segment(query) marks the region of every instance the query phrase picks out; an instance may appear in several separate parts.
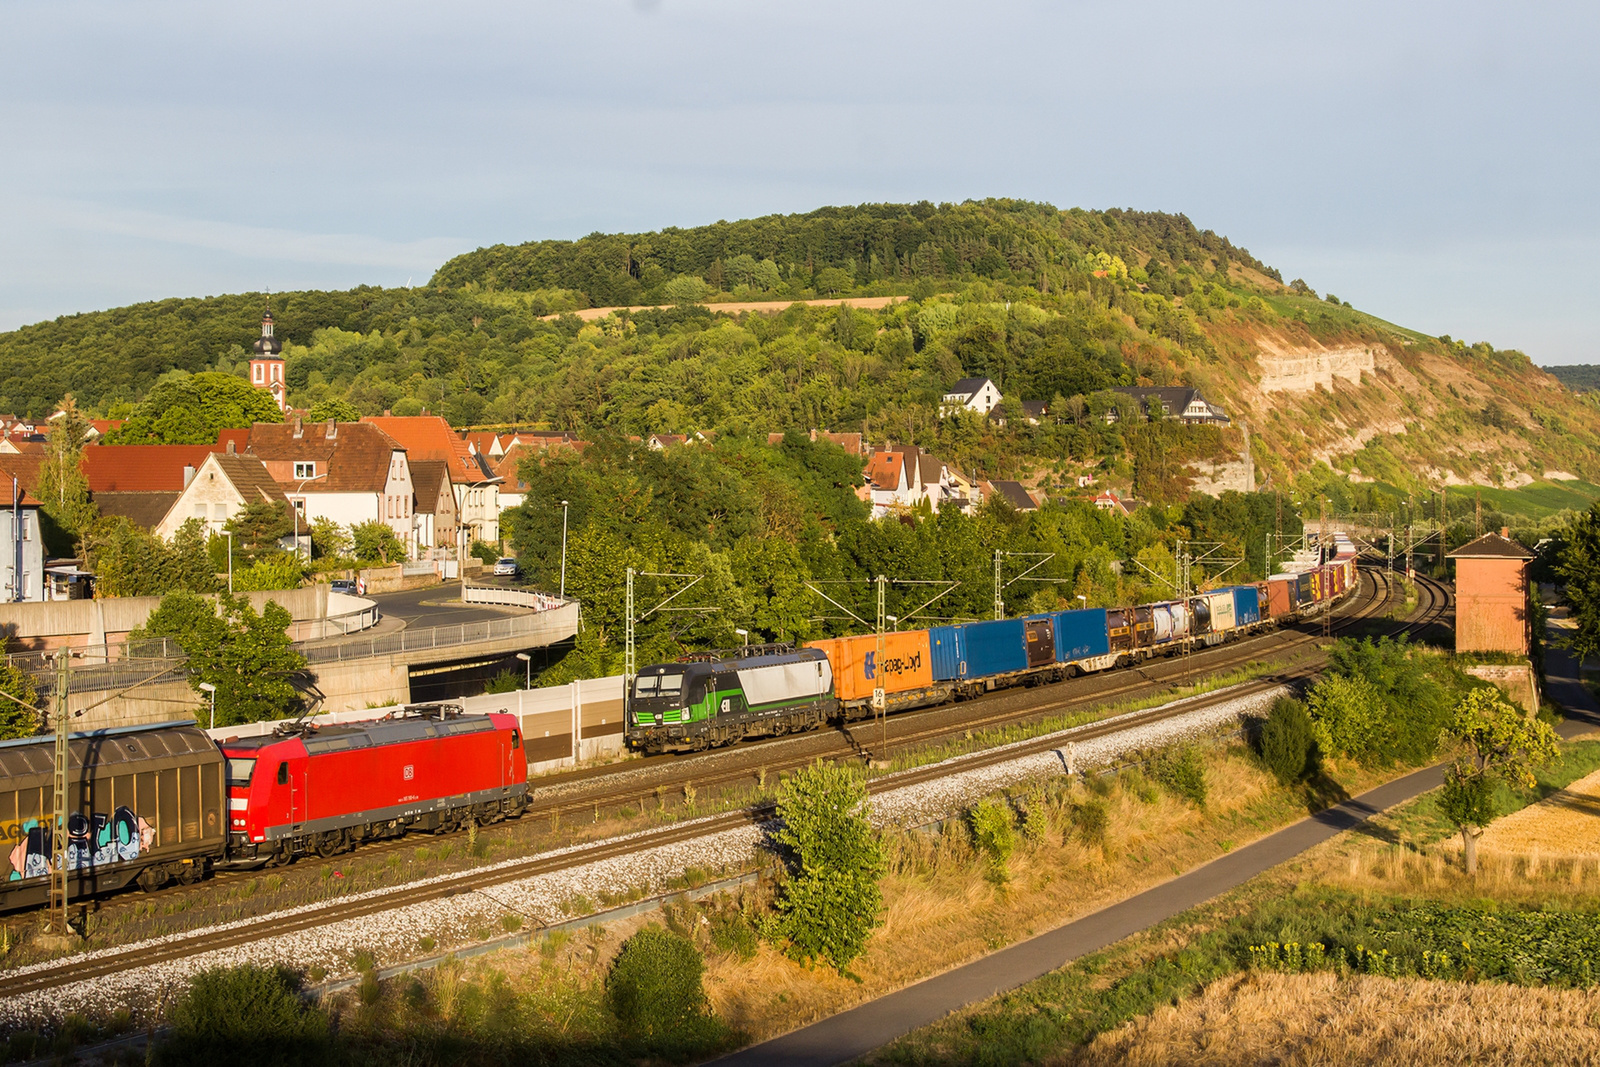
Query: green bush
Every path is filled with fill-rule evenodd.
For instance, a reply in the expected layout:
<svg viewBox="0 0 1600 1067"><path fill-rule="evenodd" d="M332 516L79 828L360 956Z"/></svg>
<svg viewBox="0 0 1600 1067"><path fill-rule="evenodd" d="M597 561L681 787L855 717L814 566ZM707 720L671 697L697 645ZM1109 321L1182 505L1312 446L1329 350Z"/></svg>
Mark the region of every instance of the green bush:
<svg viewBox="0 0 1600 1067"><path fill-rule="evenodd" d="M766 927L768 935L785 942L788 953L799 959L825 959L841 972L860 954L883 906L879 880L883 866L882 847L865 816L866 792L864 780L846 767L817 763L796 773L785 782L776 807L783 826L773 837L791 851L790 877L777 904L778 913Z"/></svg>
<svg viewBox="0 0 1600 1067"><path fill-rule="evenodd" d="M692 1043L705 1038L711 1017L703 985L704 962L694 944L687 939L653 924L640 930L624 942L605 980L605 1003L627 1035L653 1046Z"/></svg>
<svg viewBox="0 0 1600 1067"><path fill-rule="evenodd" d="M1444 664L1431 664L1404 641L1386 638L1377 641L1341 639L1330 649L1328 673L1314 686L1306 699L1315 737L1321 756L1347 756L1367 765L1420 764L1431 758L1438 749L1442 733L1449 726L1459 681Z"/></svg>
<svg viewBox="0 0 1600 1067"><path fill-rule="evenodd" d="M1158 752L1149 763L1149 775L1163 788L1176 797L1190 801L1198 808L1204 808L1207 800L1207 786L1203 756L1194 745L1181 744L1168 747Z"/></svg>
<svg viewBox="0 0 1600 1067"><path fill-rule="evenodd" d="M211 1067L224 1060L230 1067L324 1062L330 1054L327 1016L301 998L301 976L285 968L243 965L235 967L213 968L199 973L171 1013L172 1036L157 1049L156 1061L165 1064L193 1064Z"/></svg>
<svg viewBox="0 0 1600 1067"><path fill-rule="evenodd" d="M1258 740L1258 752L1263 762L1282 784L1289 785L1303 780L1315 773L1319 761L1311 717L1302 702L1284 696L1275 702L1261 728Z"/></svg>
<svg viewBox="0 0 1600 1067"><path fill-rule="evenodd" d="M1006 876L1005 866L1014 849L1015 842L1013 814L1008 804L997 798L986 798L969 811L968 819L975 845L989 860L989 879L999 882L1004 881Z"/></svg>
<svg viewBox="0 0 1600 1067"><path fill-rule="evenodd" d="M712 944L720 952L737 955L742 960L749 960L755 956L759 943L756 930L738 908L730 907L715 912L711 917L710 930Z"/></svg>
<svg viewBox="0 0 1600 1067"><path fill-rule="evenodd" d="M521 688L525 680L524 673L510 669L499 671L486 682L484 690L485 694L501 694L515 692Z"/></svg>
<svg viewBox="0 0 1600 1067"><path fill-rule="evenodd" d="M1073 831L1082 843L1088 846L1104 848L1106 843L1109 818L1106 802L1102 797L1092 797L1072 808L1072 819Z"/></svg>

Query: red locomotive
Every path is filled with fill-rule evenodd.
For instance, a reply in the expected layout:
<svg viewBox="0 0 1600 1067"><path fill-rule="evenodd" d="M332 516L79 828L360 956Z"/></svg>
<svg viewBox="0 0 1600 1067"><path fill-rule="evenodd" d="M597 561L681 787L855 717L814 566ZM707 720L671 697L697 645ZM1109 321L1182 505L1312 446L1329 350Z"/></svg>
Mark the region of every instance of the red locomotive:
<svg viewBox="0 0 1600 1067"><path fill-rule="evenodd" d="M378 720L285 730L267 736L235 739L219 744L227 763L229 823L229 864L287 863L297 851L329 856L366 841L398 836L410 830L449 831L470 820L490 822L521 813L527 799L527 766L516 716L508 714L464 715L456 705L411 705Z"/></svg>

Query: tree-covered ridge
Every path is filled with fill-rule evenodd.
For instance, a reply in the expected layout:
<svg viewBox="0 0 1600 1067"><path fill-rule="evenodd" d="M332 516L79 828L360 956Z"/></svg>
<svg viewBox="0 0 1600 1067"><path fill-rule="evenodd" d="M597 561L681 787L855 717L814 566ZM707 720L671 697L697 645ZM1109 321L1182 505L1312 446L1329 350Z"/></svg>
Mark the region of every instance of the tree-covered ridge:
<svg viewBox="0 0 1600 1067"><path fill-rule="evenodd" d="M1186 216L1154 212L1066 210L1027 201L993 199L959 204L866 204L639 234L593 234L575 241L549 240L485 248L453 258L439 269L430 284L452 288L472 285L491 290L568 290L583 294L591 306L613 306L670 301L675 278L701 279L713 290L745 295L824 296L859 290L890 290L918 279L941 282L977 277L1031 286L1046 291L1084 287L1089 276L1133 272L1155 291L1182 294L1193 288L1179 274L1225 272L1230 262L1275 278L1278 274L1224 237L1197 229Z"/></svg>
<svg viewBox="0 0 1600 1067"><path fill-rule="evenodd" d="M1575 392L1588 392L1600 389L1600 365L1593 364L1563 365L1547 366L1540 368L1559 381L1567 388Z"/></svg>

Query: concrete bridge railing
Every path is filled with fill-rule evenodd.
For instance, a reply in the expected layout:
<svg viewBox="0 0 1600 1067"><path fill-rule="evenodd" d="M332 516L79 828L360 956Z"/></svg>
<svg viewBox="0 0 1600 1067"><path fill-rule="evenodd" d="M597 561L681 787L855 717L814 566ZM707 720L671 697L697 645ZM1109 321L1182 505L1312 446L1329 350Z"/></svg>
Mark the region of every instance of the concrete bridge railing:
<svg viewBox="0 0 1600 1067"><path fill-rule="evenodd" d="M447 626L412 629L361 639L342 640L331 644L299 649L311 665L407 654L515 639L527 639L534 643L552 643L575 633L579 606L574 601L542 612Z"/></svg>

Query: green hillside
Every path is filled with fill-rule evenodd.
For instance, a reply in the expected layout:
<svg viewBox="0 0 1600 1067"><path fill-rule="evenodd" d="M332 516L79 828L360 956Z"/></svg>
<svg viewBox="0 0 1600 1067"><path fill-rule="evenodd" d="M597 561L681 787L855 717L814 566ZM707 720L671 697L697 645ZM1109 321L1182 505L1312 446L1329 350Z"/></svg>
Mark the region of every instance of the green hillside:
<svg viewBox="0 0 1600 1067"><path fill-rule="evenodd" d="M972 475L1021 478L1045 490L1073 488L1084 474L1152 501L1182 501L1200 470L1248 454L1258 483L1375 508L1374 493L1418 494L1445 482L1504 487L1578 477L1600 485L1600 407L1562 388L1519 353L1406 331L1279 275L1239 247L1175 214L1072 210L1005 199L950 205L866 205L634 235L610 235L482 249L448 261L425 288L273 294L293 404L355 414L439 412L456 424L546 426L590 436L714 430L733 437L823 426L924 445ZM70 391L94 415L128 415L162 376L212 370L241 375L267 298L242 294L204 299L175 299L67 317L0 334L0 411L43 417ZM1229 429L1103 419L1115 385L1195 386L1234 417ZM1007 423L939 416L942 393L961 376L992 376L1007 396ZM878 294L909 298L877 311L793 306L779 314L718 314L719 302ZM1270 359L1284 366L1343 360L1343 377L1268 385ZM564 312L631 302L669 306L587 322ZM1029 426L1014 401L1050 402L1052 417Z"/></svg>

